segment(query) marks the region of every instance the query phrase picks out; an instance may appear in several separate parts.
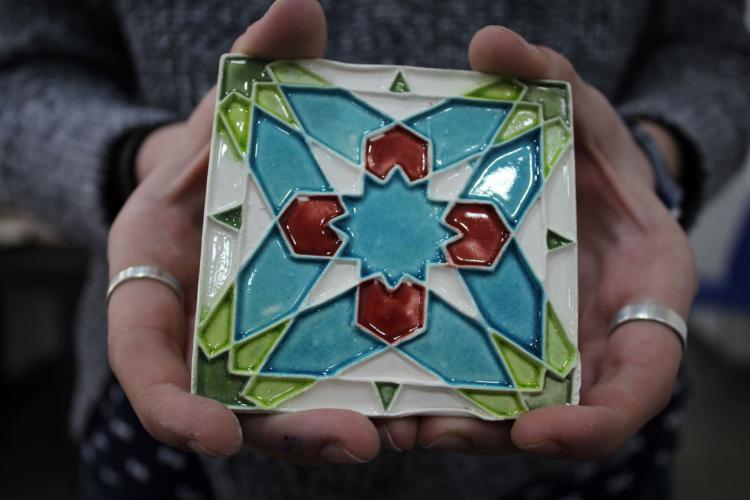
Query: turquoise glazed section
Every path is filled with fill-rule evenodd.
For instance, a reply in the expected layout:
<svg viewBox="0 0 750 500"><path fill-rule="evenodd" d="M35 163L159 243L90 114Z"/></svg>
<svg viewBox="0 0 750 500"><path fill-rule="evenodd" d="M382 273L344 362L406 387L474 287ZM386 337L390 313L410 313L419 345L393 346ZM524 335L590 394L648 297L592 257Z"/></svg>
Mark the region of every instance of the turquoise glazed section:
<svg viewBox="0 0 750 500"><path fill-rule="evenodd" d="M493 202L501 211L512 228L516 227L542 187L542 171L540 149L540 129L536 129L516 139L493 148L487 152L467 185L464 195L468 198Z"/></svg>
<svg viewBox="0 0 750 500"><path fill-rule="evenodd" d="M237 279L237 302L235 324L235 341L239 341L264 330L284 318L295 312L328 263L327 261L293 258L289 252L287 245L278 230L274 229L267 236L263 243L240 269Z"/></svg>
<svg viewBox="0 0 750 500"><path fill-rule="evenodd" d="M253 113L254 119L249 159L250 169L258 180L274 212L278 213L297 191L329 192L332 190L319 168L302 135L298 132L255 106Z"/></svg>
<svg viewBox="0 0 750 500"><path fill-rule="evenodd" d="M486 331L479 325L462 315L431 292L427 312L427 330L412 340L399 344L398 348L437 374L447 382L454 385L505 388L512 388L513 384L489 339Z"/></svg>
<svg viewBox="0 0 750 500"><path fill-rule="evenodd" d="M508 103L497 103L458 99L450 99L439 105L405 121L408 124L430 140L433 150L433 165L435 171L445 168L482 151L492 142L512 106Z"/></svg>
<svg viewBox="0 0 750 500"><path fill-rule="evenodd" d="M323 377L334 375L343 368L362 361L385 348L385 344L376 340L353 326L355 314L355 292L353 291L319 307L305 311L299 314L262 370L263 373L277 373Z"/></svg>
<svg viewBox="0 0 750 500"><path fill-rule="evenodd" d="M365 136L391 123L392 119L378 112L343 89L327 89L303 87L283 87L285 94L306 132L312 137L353 162L359 164L362 158L363 145Z"/></svg>
<svg viewBox="0 0 750 500"><path fill-rule="evenodd" d="M426 275L426 267L428 263L444 262L443 243L457 234L439 222L446 204L427 200L427 186L425 182L409 187L400 173L391 177L388 183L383 185L368 178L365 184L365 194L359 198L344 197L344 202L349 211L348 216L335 223L350 237L342 255L361 259L361 275L365 277L382 272L391 286L395 286L406 274L424 282ZM409 240L408 249L404 247L402 238L407 235Z"/></svg>
<svg viewBox="0 0 750 500"><path fill-rule="evenodd" d="M482 270L460 269L461 274L479 308L482 315L492 330L498 332L516 343L530 354L541 360L543 355L543 319L545 300L545 291L526 261L516 241L511 241L504 253L494 273L488 273Z"/></svg>

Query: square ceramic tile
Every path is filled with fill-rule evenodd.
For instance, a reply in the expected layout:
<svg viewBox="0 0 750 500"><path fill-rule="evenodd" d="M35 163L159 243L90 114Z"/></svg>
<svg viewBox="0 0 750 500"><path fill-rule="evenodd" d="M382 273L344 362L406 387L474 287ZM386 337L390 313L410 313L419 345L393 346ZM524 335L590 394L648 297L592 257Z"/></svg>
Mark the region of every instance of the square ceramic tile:
<svg viewBox="0 0 750 500"><path fill-rule="evenodd" d="M541 405L578 402L579 374L577 348L577 248L570 89L566 82L526 81L471 72L392 66L359 66L320 60L266 62L228 54L222 60L207 190L193 367L193 392L219 400L239 411L295 411L313 408L349 408L373 417L415 414L473 415L485 419L511 418Z"/></svg>

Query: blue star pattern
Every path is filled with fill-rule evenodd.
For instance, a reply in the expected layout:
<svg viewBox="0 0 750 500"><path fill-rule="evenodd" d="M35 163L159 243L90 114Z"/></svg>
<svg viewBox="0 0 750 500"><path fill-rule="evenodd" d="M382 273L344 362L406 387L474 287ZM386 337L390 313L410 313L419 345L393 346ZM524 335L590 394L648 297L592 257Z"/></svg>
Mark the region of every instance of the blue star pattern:
<svg viewBox="0 0 750 500"><path fill-rule="evenodd" d="M419 281L425 281L427 263L446 262L442 249L444 242L455 236L455 232L444 226L440 220L446 204L427 200L427 184L423 182L413 186L408 186L401 175L393 175L385 185L381 184L368 178L366 182L366 195L358 198L345 197L344 202L349 211L349 216L335 222L350 238L341 255L361 259L361 274L363 278L380 272L384 275L389 285L393 287L407 275ZM410 242L408 249L394 243L394 235L407 235Z"/></svg>

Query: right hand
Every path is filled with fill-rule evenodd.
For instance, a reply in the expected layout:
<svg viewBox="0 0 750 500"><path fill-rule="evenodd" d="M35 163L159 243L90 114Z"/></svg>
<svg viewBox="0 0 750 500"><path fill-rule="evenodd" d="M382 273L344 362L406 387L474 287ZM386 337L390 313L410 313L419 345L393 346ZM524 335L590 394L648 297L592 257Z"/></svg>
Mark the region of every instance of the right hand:
<svg viewBox="0 0 750 500"><path fill-rule="evenodd" d="M244 445L255 451L292 463L314 463L321 462L356 463L372 460L382 448L412 449L416 440L416 418L373 421L354 411L328 409L271 415L236 415L220 402L190 394L190 357L195 313L206 178L216 90L212 89L187 120L158 129L145 140L137 156L137 173L142 182L121 210L110 231L108 255L111 276L130 265L156 265L174 274L184 286L186 301L183 305L170 288L148 279L125 282L113 293L109 305L109 357L112 368L143 425L156 439L175 446L218 456L234 455ZM323 56L326 36L325 16L320 6L315 0L280 0L273 4L263 18L249 27L235 42L231 50L267 59L318 57Z"/></svg>

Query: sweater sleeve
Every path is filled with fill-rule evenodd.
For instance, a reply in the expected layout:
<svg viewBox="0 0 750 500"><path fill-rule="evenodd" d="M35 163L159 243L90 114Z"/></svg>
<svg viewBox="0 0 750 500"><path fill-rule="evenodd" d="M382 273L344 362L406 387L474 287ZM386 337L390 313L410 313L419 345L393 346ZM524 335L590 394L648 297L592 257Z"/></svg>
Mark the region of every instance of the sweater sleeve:
<svg viewBox="0 0 750 500"><path fill-rule="evenodd" d="M65 0L39 0L34 2L0 1L0 177L0 197L30 212L58 229L65 238L91 248L103 248L107 231L107 184L114 146L132 130L174 119L168 111L140 104L135 97L137 90L129 64L127 51L119 36L118 25L107 2L92 0L69 2Z"/></svg>
<svg viewBox="0 0 750 500"><path fill-rule="evenodd" d="M686 196L683 208L683 224L689 224L708 195L714 194L741 164L750 143L750 36L743 22L744 0L663 0L655 3L648 39L633 59L632 76L621 90L617 103L623 115L649 118L661 123L673 131L682 143L686 161L682 179Z"/></svg>

